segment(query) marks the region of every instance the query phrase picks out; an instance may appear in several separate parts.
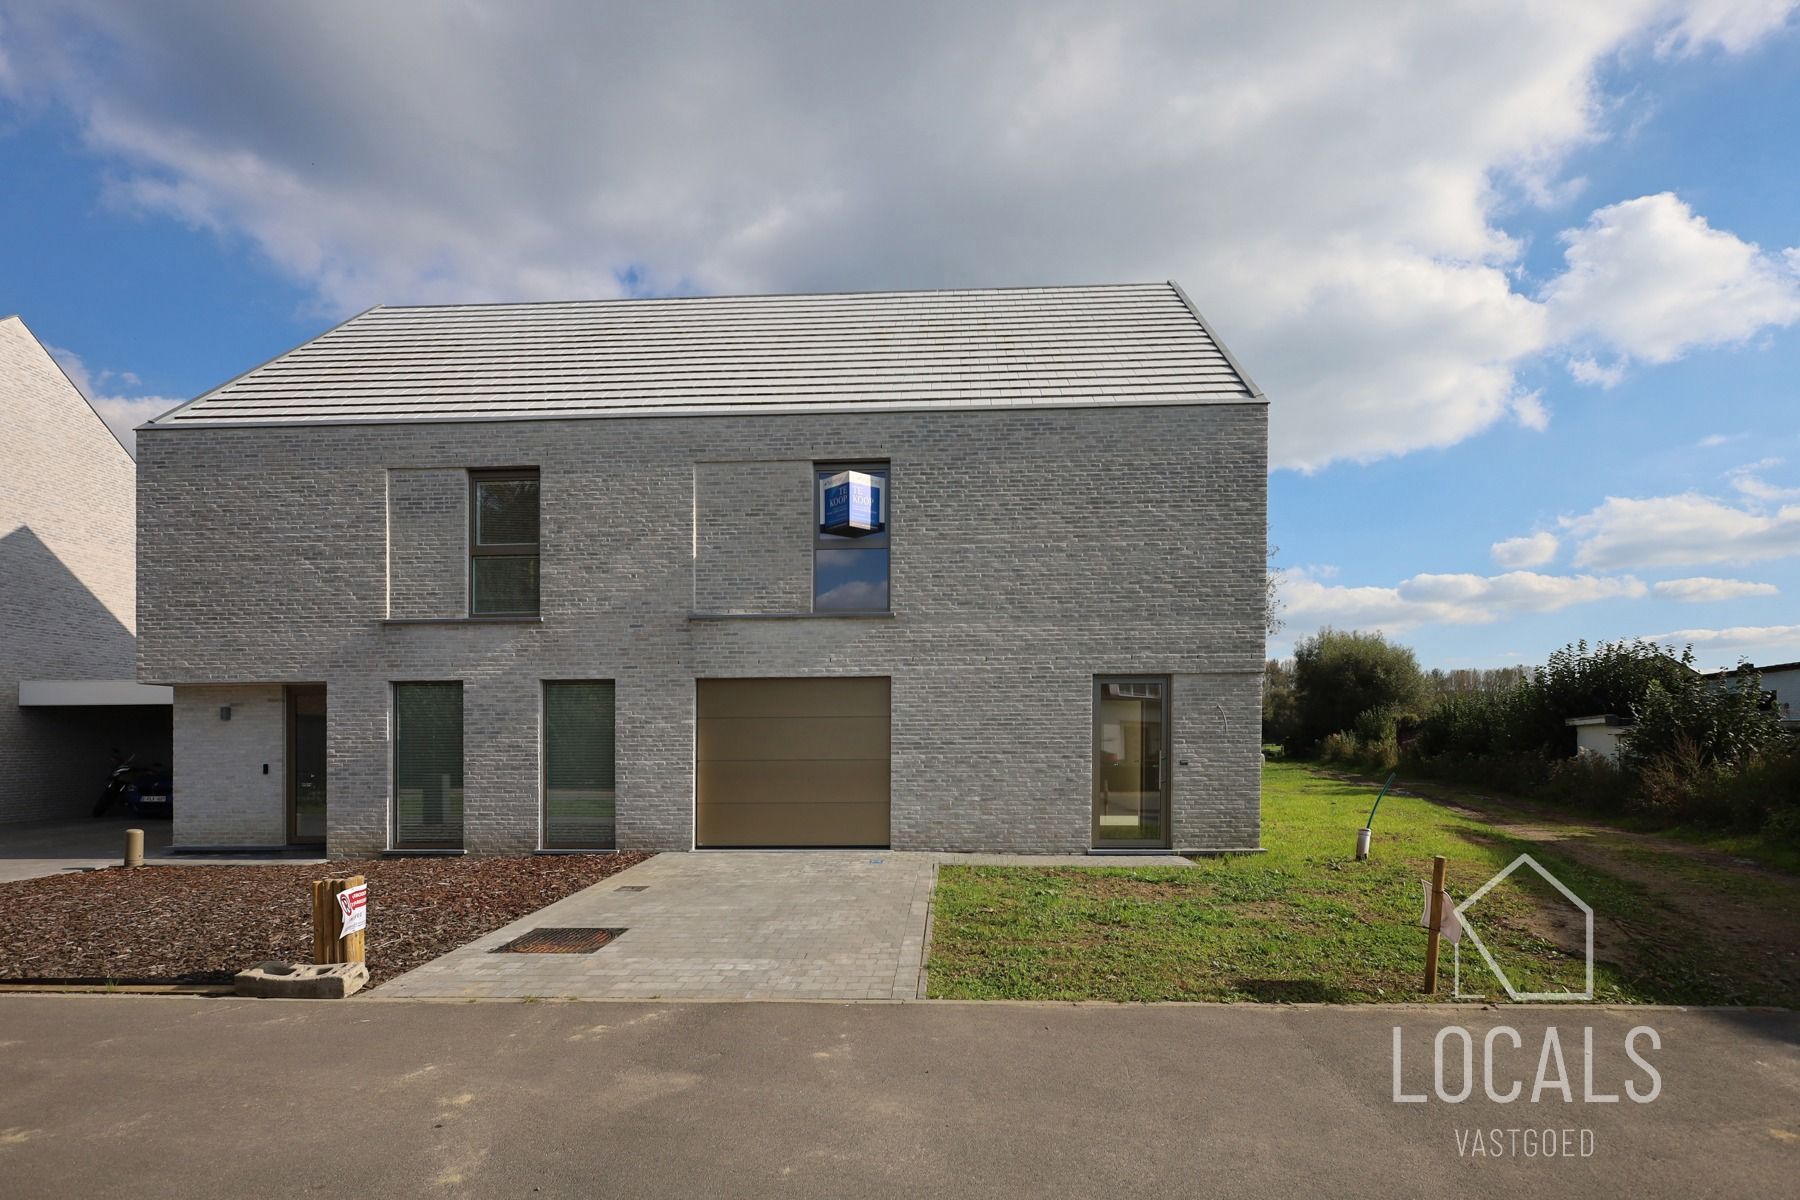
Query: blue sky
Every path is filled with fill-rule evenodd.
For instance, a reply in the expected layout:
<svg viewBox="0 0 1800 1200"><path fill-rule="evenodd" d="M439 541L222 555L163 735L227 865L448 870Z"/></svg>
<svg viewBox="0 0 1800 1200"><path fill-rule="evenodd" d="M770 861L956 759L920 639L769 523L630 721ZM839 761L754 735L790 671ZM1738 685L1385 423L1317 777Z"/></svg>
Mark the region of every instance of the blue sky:
<svg viewBox="0 0 1800 1200"><path fill-rule="evenodd" d="M0 0L0 313L18 312L115 422L131 423L233 376L375 302L1179 279L1272 397L1271 516L1289 610L1276 653L1322 624L1385 630L1441 667L1534 662L1571 639L1680 634L1708 662L1800 660L1800 419L1800 36L1791 0L1635 0L1470 14L1435 5L1202 4L837 6L802 20L793 6L555 4L261 6Z"/></svg>

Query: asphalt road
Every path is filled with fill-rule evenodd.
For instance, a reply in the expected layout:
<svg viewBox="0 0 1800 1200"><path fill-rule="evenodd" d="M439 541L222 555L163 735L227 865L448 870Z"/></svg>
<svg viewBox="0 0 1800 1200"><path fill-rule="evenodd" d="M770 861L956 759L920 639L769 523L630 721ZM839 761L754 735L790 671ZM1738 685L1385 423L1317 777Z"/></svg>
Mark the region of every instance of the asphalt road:
<svg viewBox="0 0 1800 1200"><path fill-rule="evenodd" d="M1205 1196L1474 1196L1793 1197L1800 1174L1800 1016L1791 1013L1550 1008L1496 1010L1175 1006L296 1002L193 998L0 995L0 1197L516 1196L520 1197ZM1402 1027L1402 1091L1431 1093L1433 1035L1448 1023L1473 1031L1474 1095L1464 1103L1394 1103L1393 1028ZM1610 1095L1651 1081L1624 1053L1626 1031L1641 1024L1658 1031L1660 1051L1641 1035L1635 1047L1661 1078L1654 1101L1583 1102L1583 1028L1594 1029L1594 1091ZM1548 1089L1530 1103L1547 1026L1557 1027L1574 1100ZM1522 1050L1497 1037L1495 1089L1524 1084L1519 1100L1501 1105L1483 1097L1483 1034L1501 1023L1521 1033ZM1572 1157L1543 1157L1544 1130L1567 1130ZM1448 1091L1461 1088L1461 1042L1452 1033ZM1468 1157L1470 1127L1505 1156Z"/></svg>

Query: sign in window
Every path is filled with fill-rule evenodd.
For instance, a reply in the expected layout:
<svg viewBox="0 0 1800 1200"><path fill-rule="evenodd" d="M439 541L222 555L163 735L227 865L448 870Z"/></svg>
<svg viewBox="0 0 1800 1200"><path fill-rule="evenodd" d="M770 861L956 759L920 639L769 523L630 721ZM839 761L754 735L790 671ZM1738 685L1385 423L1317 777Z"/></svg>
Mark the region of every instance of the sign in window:
<svg viewBox="0 0 1800 1200"><path fill-rule="evenodd" d="M891 497L887 464L823 464L816 467L815 496L814 612L885 612L890 610L890 543Z"/></svg>

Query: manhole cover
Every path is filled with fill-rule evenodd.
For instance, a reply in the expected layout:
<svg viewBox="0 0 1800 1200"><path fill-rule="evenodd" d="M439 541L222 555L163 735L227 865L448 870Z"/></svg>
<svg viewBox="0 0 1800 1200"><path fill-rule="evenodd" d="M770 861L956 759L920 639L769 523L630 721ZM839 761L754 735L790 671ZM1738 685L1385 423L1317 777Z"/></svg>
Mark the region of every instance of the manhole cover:
<svg viewBox="0 0 1800 1200"><path fill-rule="evenodd" d="M538 928L496 948L495 952L568 954L589 953L599 950L627 930L621 928Z"/></svg>

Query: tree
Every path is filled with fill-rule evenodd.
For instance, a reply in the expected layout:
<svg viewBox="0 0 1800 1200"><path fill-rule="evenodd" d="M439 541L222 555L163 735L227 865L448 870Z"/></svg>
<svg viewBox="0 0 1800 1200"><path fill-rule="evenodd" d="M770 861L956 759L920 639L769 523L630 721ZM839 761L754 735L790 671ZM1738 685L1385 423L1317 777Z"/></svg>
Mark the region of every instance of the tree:
<svg viewBox="0 0 1800 1200"><path fill-rule="evenodd" d="M1292 660L1269 659L1265 665L1262 705L1262 738L1265 743L1285 745L1292 739L1297 729L1297 700L1294 685L1294 669Z"/></svg>
<svg viewBox="0 0 1800 1200"><path fill-rule="evenodd" d="M1284 623L1279 614L1283 606L1279 591L1284 569L1273 565L1274 558L1280 548L1272 545L1267 548L1266 558L1264 611L1266 636L1273 636L1281 630Z"/></svg>
<svg viewBox="0 0 1800 1200"><path fill-rule="evenodd" d="M1659 758L1671 764L1686 763L1695 768L1742 769L1762 750L1777 743L1783 736L1780 717L1762 691L1760 674L1743 663L1736 677L1714 680L1691 674L1672 684L1652 680L1643 698L1632 706L1633 725L1622 735L1623 756L1627 764L1640 771Z"/></svg>
<svg viewBox="0 0 1800 1200"><path fill-rule="evenodd" d="M1296 696L1295 749L1309 749L1330 734L1354 729L1365 714L1382 713L1388 723L1396 717L1414 715L1424 695L1423 681L1414 653L1407 647L1388 642L1382 634L1325 629L1297 643L1294 661L1294 684Z"/></svg>

